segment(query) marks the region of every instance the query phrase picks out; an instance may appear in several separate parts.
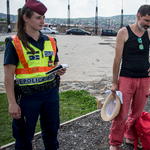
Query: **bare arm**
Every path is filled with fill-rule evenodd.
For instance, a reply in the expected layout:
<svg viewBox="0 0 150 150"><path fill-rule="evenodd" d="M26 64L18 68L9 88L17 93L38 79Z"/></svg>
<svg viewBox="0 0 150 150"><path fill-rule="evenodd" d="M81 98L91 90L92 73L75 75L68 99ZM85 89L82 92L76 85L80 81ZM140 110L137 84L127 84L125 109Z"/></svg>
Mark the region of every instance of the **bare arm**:
<svg viewBox="0 0 150 150"><path fill-rule="evenodd" d="M126 28L124 28L120 30L119 31L117 35L116 42L115 54L113 66L113 83L111 89L112 92L115 93L116 93L116 90L118 90L118 79L120 67L121 60L123 51L124 44L128 37L127 31Z"/></svg>
<svg viewBox="0 0 150 150"><path fill-rule="evenodd" d="M4 70L5 76L4 80L5 88L9 104L9 114L12 118L19 119L21 115L21 111L19 106L17 105L14 92L14 75L16 67L15 65L8 64L4 66Z"/></svg>

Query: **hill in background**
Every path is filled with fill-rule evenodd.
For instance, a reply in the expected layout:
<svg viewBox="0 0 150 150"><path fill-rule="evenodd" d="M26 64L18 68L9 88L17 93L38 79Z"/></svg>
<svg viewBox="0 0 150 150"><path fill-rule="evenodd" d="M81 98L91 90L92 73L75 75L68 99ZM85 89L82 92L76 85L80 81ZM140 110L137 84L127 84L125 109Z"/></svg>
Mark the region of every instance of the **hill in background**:
<svg viewBox="0 0 150 150"><path fill-rule="evenodd" d="M121 20L121 15L116 15L118 16L106 17L98 17L98 26L102 28L108 26L114 28L120 28ZM70 18L70 23L73 25L90 26L90 27L95 26L95 17L90 17L92 18ZM56 26L63 25L67 25L68 19L66 18L45 18L45 23L48 23ZM126 25L134 23L136 19L136 15L124 15L123 18L123 25L126 26ZM11 23L16 23L17 21L17 15L10 15L10 19ZM0 13L0 21L8 20L7 19L7 14Z"/></svg>

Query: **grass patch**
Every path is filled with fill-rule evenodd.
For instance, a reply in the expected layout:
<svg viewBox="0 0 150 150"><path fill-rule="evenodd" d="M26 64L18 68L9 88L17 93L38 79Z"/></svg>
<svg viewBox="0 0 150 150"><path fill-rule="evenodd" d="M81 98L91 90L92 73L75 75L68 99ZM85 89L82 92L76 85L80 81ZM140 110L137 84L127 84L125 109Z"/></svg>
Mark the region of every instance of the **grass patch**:
<svg viewBox="0 0 150 150"><path fill-rule="evenodd" d="M88 92L84 90L81 90L73 91L70 90L65 92L60 93L60 119L61 123L65 122L72 119L88 113L93 111L97 109L97 104L95 98L91 96Z"/></svg>
<svg viewBox="0 0 150 150"><path fill-rule="evenodd" d="M97 109L97 104L94 96L93 98L88 92L84 90L80 90L74 91L69 90L69 91L62 92L58 95L60 95L60 122L62 123L70 120L88 113L93 111ZM9 116L8 111L8 103L7 98L5 93L0 93L0 131L1 145L4 145L12 142L16 140L12 137L12 118ZM42 130L40 128L40 124L39 120L38 120L36 128L36 133Z"/></svg>
<svg viewBox="0 0 150 150"><path fill-rule="evenodd" d="M5 44L5 42L0 42L0 46L1 45Z"/></svg>

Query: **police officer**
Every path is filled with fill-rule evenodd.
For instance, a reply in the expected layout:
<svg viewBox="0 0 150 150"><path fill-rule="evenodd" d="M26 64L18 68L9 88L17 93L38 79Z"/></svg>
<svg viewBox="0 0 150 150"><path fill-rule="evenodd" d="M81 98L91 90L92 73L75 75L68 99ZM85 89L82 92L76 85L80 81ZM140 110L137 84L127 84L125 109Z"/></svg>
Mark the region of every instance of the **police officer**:
<svg viewBox="0 0 150 150"><path fill-rule="evenodd" d="M4 68L5 78L4 80L6 92L9 104L9 113L13 120L13 135L16 140L15 145L15 149L18 150L22 149L31 150L32 148L32 142L38 117L40 114L40 121L42 133L43 142L46 150L55 150L59 148L59 144L57 138L57 134L60 122L59 117L59 99L58 88L59 78L55 78L63 75L66 71L66 69L60 70L54 74L48 75L44 74L58 65L59 58L58 60L56 41L54 38L44 35L40 31L44 24L44 15L47 10L44 4L36 0L28 0L22 8L18 10L17 34L7 38L6 41L6 46L4 58ZM14 80L14 74L16 79ZM15 92L14 89L14 84L15 86Z"/></svg>

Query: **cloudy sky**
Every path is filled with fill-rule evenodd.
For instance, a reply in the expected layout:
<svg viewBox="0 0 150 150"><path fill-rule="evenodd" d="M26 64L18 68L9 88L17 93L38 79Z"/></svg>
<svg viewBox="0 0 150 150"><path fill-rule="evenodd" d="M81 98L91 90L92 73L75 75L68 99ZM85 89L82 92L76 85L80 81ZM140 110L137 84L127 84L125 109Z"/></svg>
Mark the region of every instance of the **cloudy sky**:
<svg viewBox="0 0 150 150"><path fill-rule="evenodd" d="M142 5L148 3L146 4L150 4L150 0L102 0L98 0L98 16L108 17L121 14L122 2L123 1L123 6L124 14L136 14L138 8ZM94 17L95 15L96 0L70 0L70 17L73 18L81 18ZM47 6L48 10L46 14L46 18L67 18L68 0L39 0L42 2ZM25 1L26 0L9 0L10 4L10 14L12 14L16 15L17 13L17 9L22 7L24 5ZM0 13L7 13L6 4L7 0L0 0Z"/></svg>

